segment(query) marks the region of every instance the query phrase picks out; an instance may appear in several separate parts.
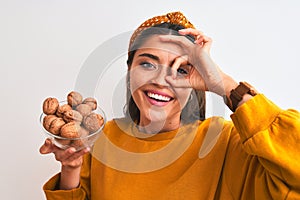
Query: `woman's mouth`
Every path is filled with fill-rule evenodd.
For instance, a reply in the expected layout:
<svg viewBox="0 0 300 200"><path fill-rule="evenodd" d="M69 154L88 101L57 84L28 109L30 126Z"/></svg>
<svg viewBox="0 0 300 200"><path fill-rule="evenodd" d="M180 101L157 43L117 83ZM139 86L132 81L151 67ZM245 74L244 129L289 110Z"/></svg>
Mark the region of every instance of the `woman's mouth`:
<svg viewBox="0 0 300 200"><path fill-rule="evenodd" d="M147 96L158 101L162 101L167 102L171 100L171 98L167 96L165 96L158 94L150 92L147 92Z"/></svg>
<svg viewBox="0 0 300 200"><path fill-rule="evenodd" d="M145 93L149 100L149 101L152 105L163 106L165 105L172 100L173 100L173 98L165 94L155 92L147 91Z"/></svg>

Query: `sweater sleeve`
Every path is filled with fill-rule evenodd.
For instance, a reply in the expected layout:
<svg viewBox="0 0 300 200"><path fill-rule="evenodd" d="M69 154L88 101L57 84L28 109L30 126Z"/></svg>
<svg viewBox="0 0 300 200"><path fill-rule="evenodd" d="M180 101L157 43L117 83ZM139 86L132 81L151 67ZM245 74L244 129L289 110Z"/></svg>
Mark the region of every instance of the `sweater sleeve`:
<svg viewBox="0 0 300 200"><path fill-rule="evenodd" d="M264 199L268 198L277 199L300 199L300 114L295 110L290 109L285 111L281 109L263 95L259 94L239 107L234 114L231 115L234 125L233 132L238 132L240 137L238 141L245 155L241 156L240 162L245 162L240 165L246 175L244 189L252 188L254 193L255 199Z"/></svg>
<svg viewBox="0 0 300 200"><path fill-rule="evenodd" d="M90 199L90 180L89 182L90 176L89 164L90 162L90 154L85 154L84 159L83 165L81 170L81 174L80 183L79 187L71 190L61 190L57 189L57 186L59 182L60 178L60 173L59 173L54 176L49 180L45 184L43 187L47 200L63 200L61 199L68 200L85 200Z"/></svg>

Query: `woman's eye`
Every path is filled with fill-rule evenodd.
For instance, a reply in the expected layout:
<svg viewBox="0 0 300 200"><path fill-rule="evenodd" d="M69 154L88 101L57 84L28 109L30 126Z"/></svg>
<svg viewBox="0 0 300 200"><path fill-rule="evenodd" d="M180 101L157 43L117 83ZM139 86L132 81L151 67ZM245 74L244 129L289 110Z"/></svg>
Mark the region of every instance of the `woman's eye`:
<svg viewBox="0 0 300 200"><path fill-rule="evenodd" d="M140 66L144 68L149 70L158 68L154 65L148 62L143 62L139 64L141 65Z"/></svg>
<svg viewBox="0 0 300 200"><path fill-rule="evenodd" d="M183 66L185 67L181 67L177 69L177 73L182 76L188 76L190 72L191 68L191 66Z"/></svg>
<svg viewBox="0 0 300 200"><path fill-rule="evenodd" d="M177 70L178 73L183 75L187 75L188 73L185 69L179 68Z"/></svg>

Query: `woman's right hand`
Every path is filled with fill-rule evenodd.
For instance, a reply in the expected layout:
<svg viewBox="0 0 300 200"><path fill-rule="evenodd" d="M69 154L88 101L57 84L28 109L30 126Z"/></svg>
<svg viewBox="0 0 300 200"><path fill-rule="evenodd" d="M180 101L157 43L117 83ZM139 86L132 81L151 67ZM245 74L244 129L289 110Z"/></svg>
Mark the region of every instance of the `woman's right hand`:
<svg viewBox="0 0 300 200"><path fill-rule="evenodd" d="M57 161L61 162L62 167L61 168L60 180L59 187L60 189L67 190L72 189L78 187L80 178L80 172L83 161L83 155L89 152L89 148L86 148L82 150L78 151L73 147L71 147L65 150L58 147L54 145L50 139L46 139L44 144L40 147L40 150L39 150L41 154L47 154L52 153L54 154Z"/></svg>
<svg viewBox="0 0 300 200"><path fill-rule="evenodd" d="M82 150L78 151L76 151L76 149L72 147L69 148L65 150L57 147L57 146L54 145L50 139L46 139L44 144L41 146L39 150L41 154L45 154L54 153L55 157L55 159L61 163L63 167L72 169L79 168L81 167L83 160L83 155L89 152L89 149L86 148Z"/></svg>

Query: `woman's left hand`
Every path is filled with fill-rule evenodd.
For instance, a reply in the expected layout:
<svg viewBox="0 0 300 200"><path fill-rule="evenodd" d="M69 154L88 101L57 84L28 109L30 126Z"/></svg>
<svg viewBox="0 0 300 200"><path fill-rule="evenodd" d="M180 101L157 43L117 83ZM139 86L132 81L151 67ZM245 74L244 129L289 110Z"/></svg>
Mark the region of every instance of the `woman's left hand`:
<svg viewBox="0 0 300 200"><path fill-rule="evenodd" d="M167 81L176 87L191 87L198 90L210 91L222 96L226 94L226 88L225 83L229 78L232 84L237 84L231 78L221 71L219 67L215 64L211 58L210 54L210 50L212 42L212 39L204 35L201 31L194 29L189 28L180 30L179 33L183 35L191 35L195 37L195 42L193 43L186 38L178 36L170 35L163 35L159 36L162 42L169 42L174 43L180 46L184 51L185 55L182 55L177 58L172 66L172 77L167 77ZM183 79L176 78L177 70L183 62L188 62L196 69L191 72L187 78Z"/></svg>

